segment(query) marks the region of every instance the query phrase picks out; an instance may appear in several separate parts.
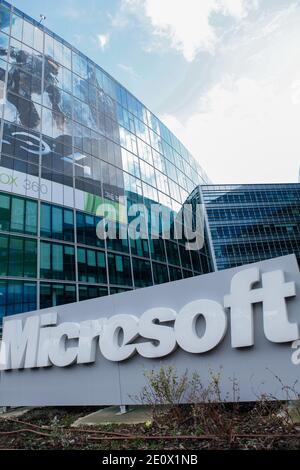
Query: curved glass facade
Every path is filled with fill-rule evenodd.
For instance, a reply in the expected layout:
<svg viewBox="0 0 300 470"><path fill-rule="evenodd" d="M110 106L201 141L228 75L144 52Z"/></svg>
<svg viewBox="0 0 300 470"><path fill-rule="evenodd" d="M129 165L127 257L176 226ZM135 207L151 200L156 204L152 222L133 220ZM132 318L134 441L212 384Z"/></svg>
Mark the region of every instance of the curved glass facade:
<svg viewBox="0 0 300 470"><path fill-rule="evenodd" d="M144 105L97 65L66 42L6 2L0 0L0 110L1 114L0 209L0 316L86 299L200 274L212 270L207 243L201 251L186 251L183 240L144 239L136 240L113 239L104 241L96 237L96 226L99 221L96 211L99 204L107 201L120 209L119 200L126 197L130 203L144 203L148 208L154 201L176 214L195 187L208 182L206 174L183 145Z"/></svg>

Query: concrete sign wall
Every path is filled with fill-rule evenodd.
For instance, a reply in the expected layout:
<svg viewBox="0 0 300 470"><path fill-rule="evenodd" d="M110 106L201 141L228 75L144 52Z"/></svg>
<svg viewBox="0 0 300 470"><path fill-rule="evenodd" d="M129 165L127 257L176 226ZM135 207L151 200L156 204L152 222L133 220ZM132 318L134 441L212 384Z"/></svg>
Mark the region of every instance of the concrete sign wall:
<svg viewBox="0 0 300 470"><path fill-rule="evenodd" d="M211 374L220 374L220 386L223 399L233 398L233 379L238 386L241 401L255 400L265 393L280 398L286 398L278 377L285 386L295 386L300 393L300 385L294 385L299 375L300 361L300 274L295 256L291 255L250 265L111 296L5 318L0 357L0 405L12 406L23 405L93 405L130 404L146 383L144 371L157 370L166 365L175 365L178 374L198 372L204 385L209 385Z"/></svg>

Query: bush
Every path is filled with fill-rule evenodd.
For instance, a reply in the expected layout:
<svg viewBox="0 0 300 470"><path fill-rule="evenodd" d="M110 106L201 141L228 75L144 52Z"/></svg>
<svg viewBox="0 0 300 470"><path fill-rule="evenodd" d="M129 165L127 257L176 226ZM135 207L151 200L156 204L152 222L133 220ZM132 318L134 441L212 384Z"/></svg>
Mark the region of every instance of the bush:
<svg viewBox="0 0 300 470"><path fill-rule="evenodd" d="M180 376L174 366L162 367L157 371L152 370L144 373L147 381L140 394L134 397L135 402L152 407L153 412L152 416L153 426L176 433L183 433L187 430L197 435L212 435L227 439L235 433L240 433L244 428L257 429L291 429L292 424L289 415L288 407L273 397L263 396L258 398L258 402L244 403L240 402L238 383L232 379L232 396L227 395L227 400L222 400L220 387L221 371L216 374L209 370L209 386L204 386L199 375L195 373L189 375L188 369Z"/></svg>

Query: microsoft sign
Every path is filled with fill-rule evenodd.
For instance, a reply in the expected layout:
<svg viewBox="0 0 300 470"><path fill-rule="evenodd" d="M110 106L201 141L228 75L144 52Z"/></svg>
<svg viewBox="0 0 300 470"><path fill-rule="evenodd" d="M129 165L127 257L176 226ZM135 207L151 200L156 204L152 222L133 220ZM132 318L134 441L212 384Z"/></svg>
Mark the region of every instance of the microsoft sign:
<svg viewBox="0 0 300 470"><path fill-rule="evenodd" d="M208 371L217 372L222 369L221 394L228 397L233 377L239 385L241 400L255 400L261 393L278 394L278 384L274 378L278 376L285 385L294 384L299 362L300 317L299 300L300 277L296 257L292 255L250 265L120 294L6 318L4 322L0 358L0 405L45 405L130 404L133 396L140 392L144 384L144 371L159 368L163 365L174 365L178 371L197 372L204 381L209 379Z"/></svg>

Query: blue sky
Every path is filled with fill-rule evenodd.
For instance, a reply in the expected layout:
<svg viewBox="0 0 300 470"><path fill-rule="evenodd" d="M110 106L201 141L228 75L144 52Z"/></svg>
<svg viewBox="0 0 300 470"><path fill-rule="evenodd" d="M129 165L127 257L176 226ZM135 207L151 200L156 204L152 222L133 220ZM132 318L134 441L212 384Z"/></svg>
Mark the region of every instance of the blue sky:
<svg viewBox="0 0 300 470"><path fill-rule="evenodd" d="M206 170L215 183L274 182L297 182L300 148L300 27L300 0L62 0L15 0L14 5L39 20L40 12L47 16L46 26L66 39L108 71L162 119L188 147Z"/></svg>

